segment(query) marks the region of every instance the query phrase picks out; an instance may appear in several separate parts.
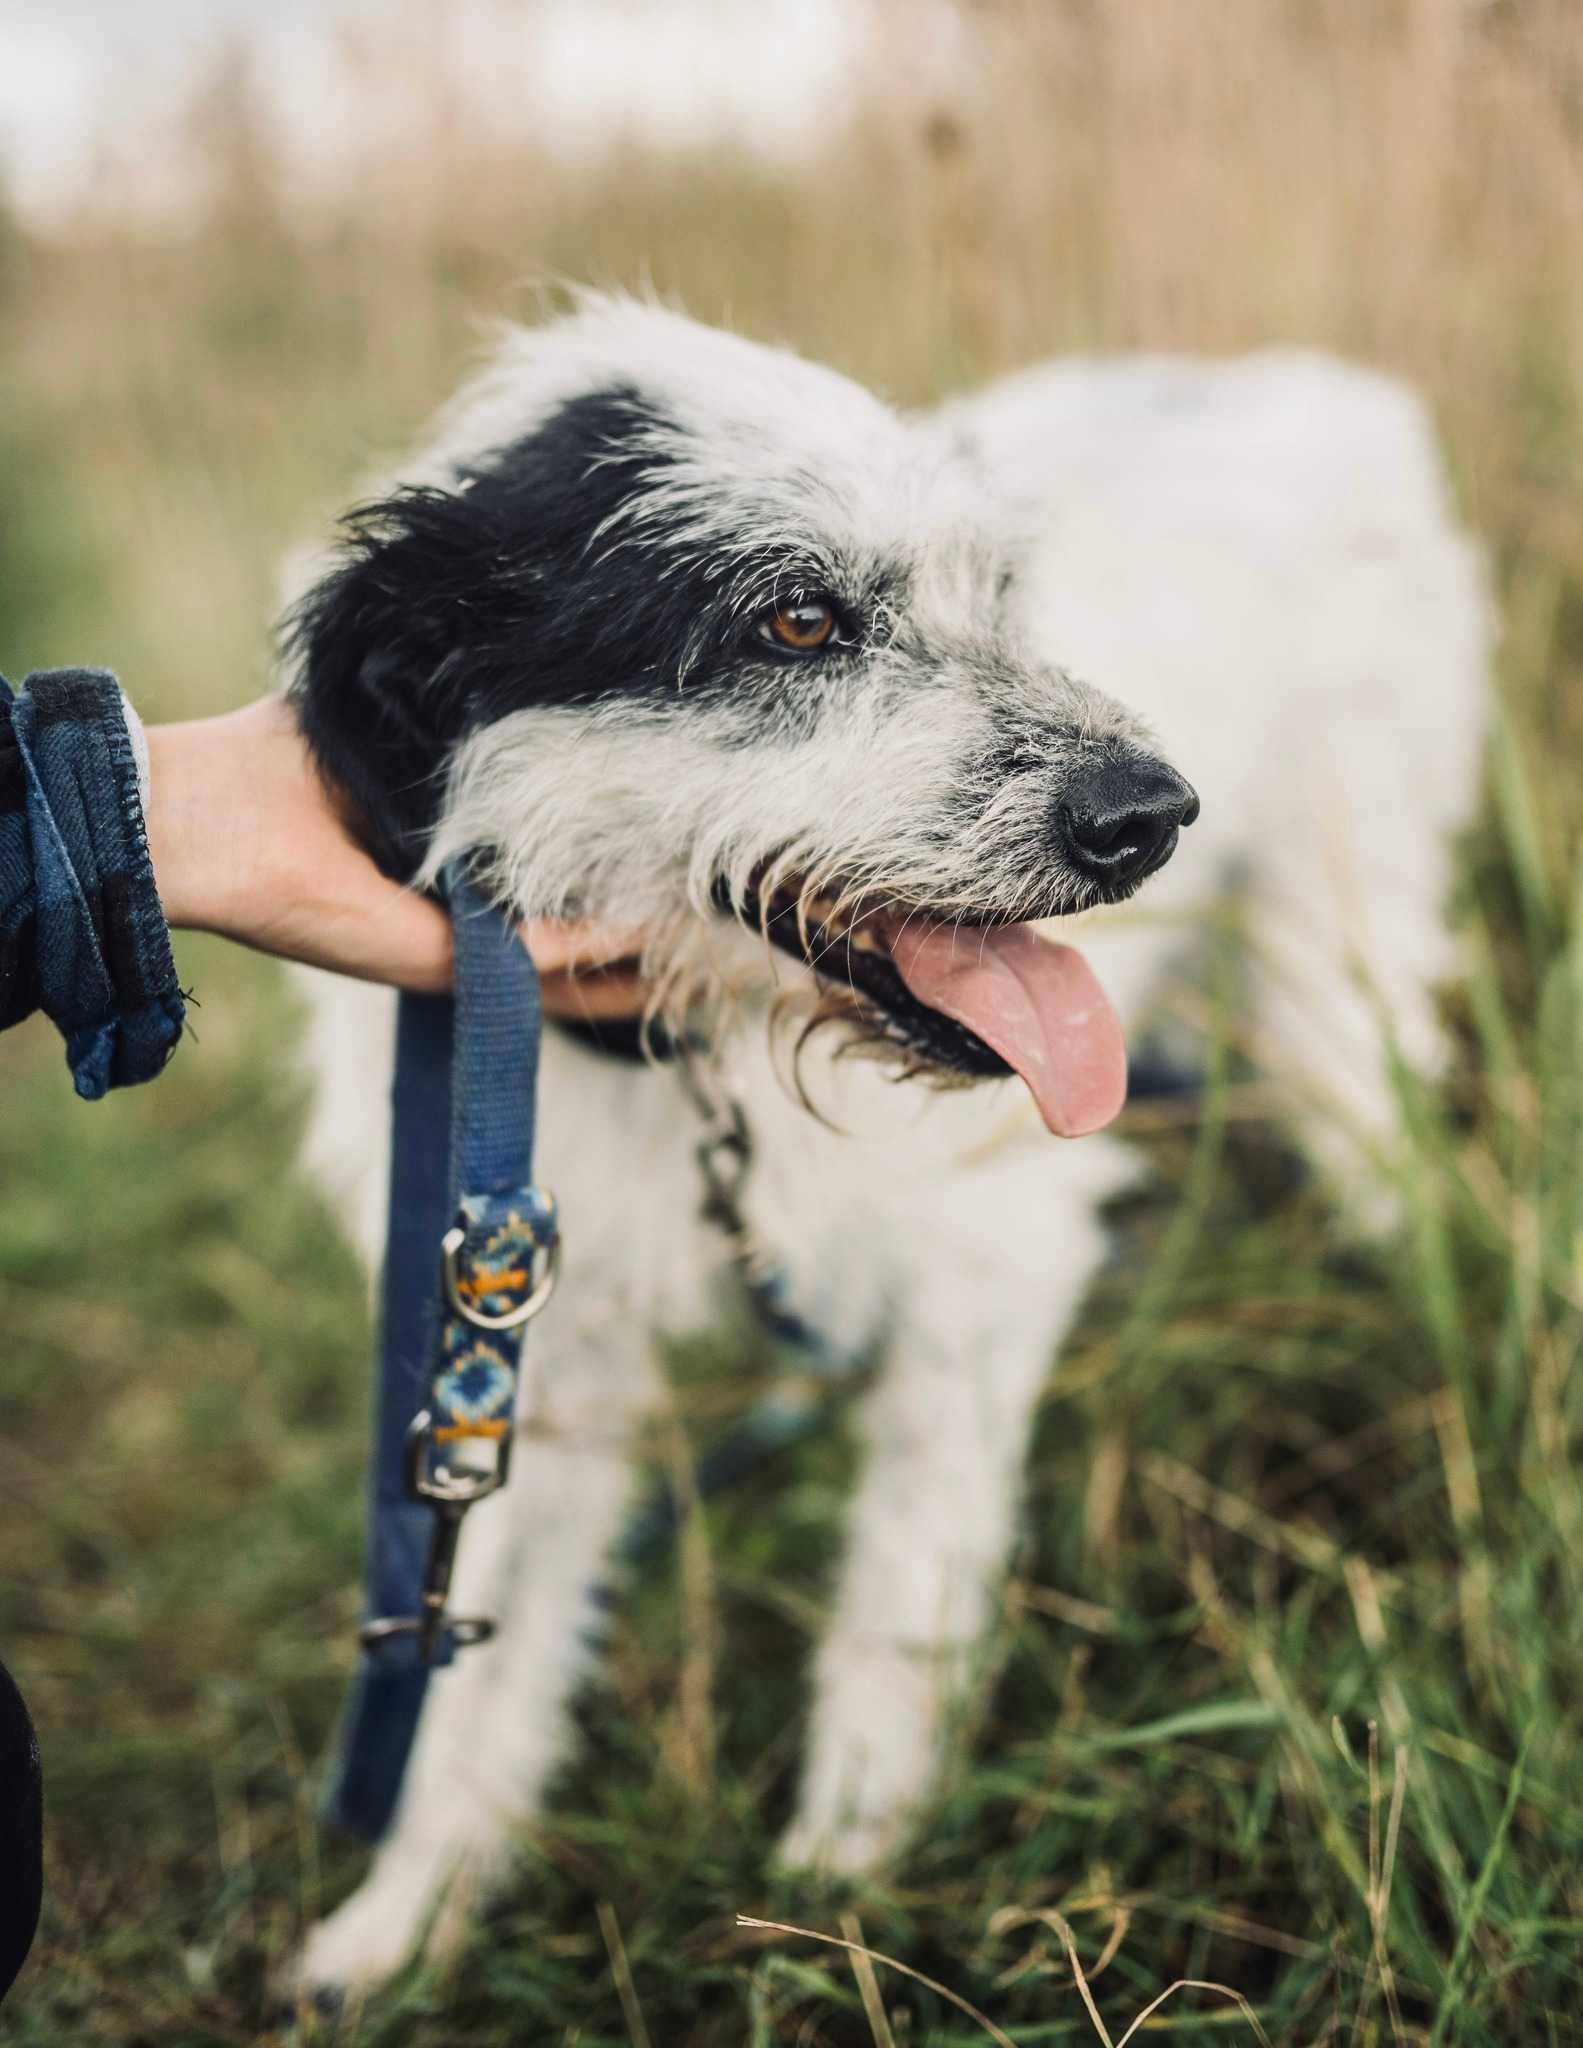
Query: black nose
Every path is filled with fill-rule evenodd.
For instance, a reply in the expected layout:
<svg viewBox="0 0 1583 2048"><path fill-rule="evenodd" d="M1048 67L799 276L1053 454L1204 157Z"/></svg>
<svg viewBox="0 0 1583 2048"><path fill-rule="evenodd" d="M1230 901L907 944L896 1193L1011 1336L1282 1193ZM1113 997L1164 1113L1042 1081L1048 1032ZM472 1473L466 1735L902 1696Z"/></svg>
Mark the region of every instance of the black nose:
<svg viewBox="0 0 1583 2048"><path fill-rule="evenodd" d="M1068 862L1085 878L1117 891L1130 888L1164 864L1174 852L1180 829L1193 823L1201 808L1195 790L1164 763L1144 755L1105 761L1074 776L1056 813L1056 829Z"/></svg>

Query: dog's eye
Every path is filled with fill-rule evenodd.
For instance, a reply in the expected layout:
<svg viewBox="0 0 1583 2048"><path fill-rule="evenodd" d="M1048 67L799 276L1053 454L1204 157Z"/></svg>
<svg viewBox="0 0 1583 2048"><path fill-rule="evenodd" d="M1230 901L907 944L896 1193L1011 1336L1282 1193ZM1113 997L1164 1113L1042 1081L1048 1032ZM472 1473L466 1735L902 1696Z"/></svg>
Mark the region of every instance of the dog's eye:
<svg viewBox="0 0 1583 2048"><path fill-rule="evenodd" d="M836 635L838 622L834 607L827 599L808 597L775 607L760 620L756 629L758 636L768 643L797 654L814 653L828 645Z"/></svg>

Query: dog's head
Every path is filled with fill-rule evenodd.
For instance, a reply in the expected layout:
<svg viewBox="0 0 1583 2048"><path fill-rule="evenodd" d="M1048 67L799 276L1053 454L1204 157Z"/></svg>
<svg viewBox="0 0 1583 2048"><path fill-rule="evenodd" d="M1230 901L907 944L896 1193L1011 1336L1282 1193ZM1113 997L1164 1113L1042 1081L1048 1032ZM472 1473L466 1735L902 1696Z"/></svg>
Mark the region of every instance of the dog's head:
<svg viewBox="0 0 1583 2048"><path fill-rule="evenodd" d="M1123 898L1169 857L1197 799L1121 705L1022 648L1006 622L1015 550L970 463L927 421L905 420L841 376L645 306L598 300L558 326L511 335L491 369L450 407L410 480L349 516L343 548L294 610L290 644L300 717L325 768L361 809L378 852L394 871L427 877L451 854L475 850L523 913L608 916L655 931L653 968L684 996L741 954L740 926L765 935L811 970L864 1038L941 1077L1022 1071L1054 1129L1088 1129L1118 1108L1125 1072L1115 1020L1077 954L1033 938L1025 924Z"/></svg>

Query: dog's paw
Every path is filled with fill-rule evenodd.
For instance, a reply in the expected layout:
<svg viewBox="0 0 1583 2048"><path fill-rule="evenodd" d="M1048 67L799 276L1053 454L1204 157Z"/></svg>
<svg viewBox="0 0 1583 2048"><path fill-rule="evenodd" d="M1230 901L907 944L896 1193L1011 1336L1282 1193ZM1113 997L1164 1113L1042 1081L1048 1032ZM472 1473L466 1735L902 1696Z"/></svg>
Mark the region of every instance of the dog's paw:
<svg viewBox="0 0 1583 2048"><path fill-rule="evenodd" d="M924 1811L938 1772L950 1685L941 1668L946 1658L938 1645L917 1645L870 1636L859 1642L831 1636L821 1657L814 1715L797 1806L776 1858L786 1868L841 1878L868 1875L897 1856Z"/></svg>
<svg viewBox="0 0 1583 2048"><path fill-rule="evenodd" d="M848 1812L836 1817L805 1811L795 1818L777 1845L776 1862L785 1872L829 1878L855 1878L872 1874L896 1855L908 1834L908 1815Z"/></svg>
<svg viewBox="0 0 1583 2048"><path fill-rule="evenodd" d="M275 1979L276 1996L296 2010L331 2015L361 2000L396 1974L413 1954L420 1929L415 1919L375 1886L365 1885L310 1930L297 1954Z"/></svg>

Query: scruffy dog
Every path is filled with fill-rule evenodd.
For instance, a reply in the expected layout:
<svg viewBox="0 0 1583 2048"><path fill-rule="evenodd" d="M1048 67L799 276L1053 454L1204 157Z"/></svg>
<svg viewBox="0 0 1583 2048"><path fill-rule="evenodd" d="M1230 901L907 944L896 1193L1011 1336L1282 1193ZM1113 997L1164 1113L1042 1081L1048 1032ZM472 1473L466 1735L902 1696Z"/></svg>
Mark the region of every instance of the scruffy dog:
<svg viewBox="0 0 1583 2048"><path fill-rule="evenodd" d="M1449 520L1430 432L1415 398L1387 380L1310 355L1056 363L926 417L901 416L839 375L648 306L596 298L558 325L511 335L415 458L304 577L288 678L309 737L393 868L422 880L463 850L522 913L605 915L653 934L646 965L681 1060L633 1059L554 1029L544 1052L539 1178L560 1198L567 1256L555 1307L533 1332L512 1482L467 1527L454 1605L500 1618L499 1636L435 1677L396 1822L364 1885L309 1937L304 1985L360 1987L402 1963L440 1906L494 1883L568 1741L568 1700L598 1634L589 1602L634 1497L633 1439L661 1400L651 1337L704 1324L726 1246L700 1214L698 1097L741 1106L755 1149L744 1209L795 1310L836 1349L882 1357L860 1407L865 1457L816 1683L799 1803L782 1851L791 1862L853 1872L895 1850L927 1800L947 1713L996 1598L1032 1413L1106 1244L1100 1206L1129 1178L1129 1152L1098 1131L1123 1102L1126 1033L1138 1031L1218 898L1242 905L1246 1035L1318 1160L1373 1215L1386 1209L1394 1125L1388 1054L1433 1067L1449 838L1476 785L1488 627L1477 558ZM393 1001L361 986L315 981L311 1049L321 1087L309 1152L373 1262L380 1256Z"/></svg>

